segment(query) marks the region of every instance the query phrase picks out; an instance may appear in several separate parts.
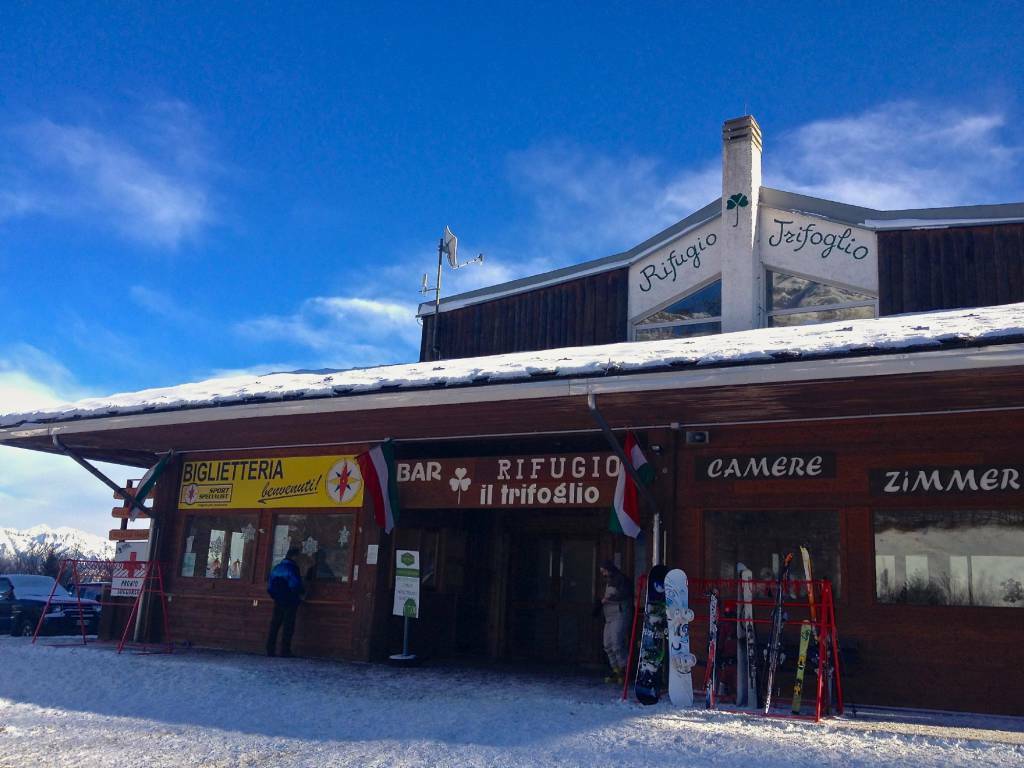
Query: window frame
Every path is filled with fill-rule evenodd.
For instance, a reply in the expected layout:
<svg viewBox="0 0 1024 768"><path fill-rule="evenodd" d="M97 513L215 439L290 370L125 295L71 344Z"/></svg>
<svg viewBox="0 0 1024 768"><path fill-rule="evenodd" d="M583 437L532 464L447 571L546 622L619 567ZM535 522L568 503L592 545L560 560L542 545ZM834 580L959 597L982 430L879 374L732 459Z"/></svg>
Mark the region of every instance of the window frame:
<svg viewBox="0 0 1024 768"><path fill-rule="evenodd" d="M721 333L722 314L709 317L651 323L643 323L644 319L652 316L672 305L705 289L717 282L723 283L722 274L720 272L692 286L687 290L672 297L646 310L643 315L637 316L630 320L630 341L638 341L637 331L716 323L720 326L718 333Z"/></svg>
<svg viewBox="0 0 1024 768"><path fill-rule="evenodd" d="M184 583L193 585L212 584L226 584L250 586L256 582L262 545L261 510L244 510L211 509L207 510L188 510L183 516L178 555L173 572L173 579L184 579ZM251 545L252 549L251 564L246 572L245 568L238 578L231 578L226 575L228 569L224 569L225 575L214 577L207 576L205 572L208 563L204 563L203 571L189 576L183 574L184 557L187 553L187 541L193 521L200 519L222 519L224 518L237 518L245 520L253 526L254 530ZM209 556L209 543L207 543L207 560ZM230 542L230 538L226 538L225 542Z"/></svg>
<svg viewBox="0 0 1024 768"><path fill-rule="evenodd" d="M893 514L924 512L947 513L965 513L984 511L998 512L1003 511L1016 511L1020 509L1020 503L1009 504L994 502L973 504L969 501L965 504L944 504L925 507L919 498L915 504L875 505L866 508L868 528L871 542L869 563L871 571L870 606L874 609L885 611L902 610L921 611L925 612L936 611L943 616L948 616L949 611L995 611L1004 616L1007 610L1014 610L1016 606L970 604L945 604L887 601L880 600L877 587L877 562L878 554L875 523L875 516L878 512ZM1020 609L1024 614L1024 605Z"/></svg>
<svg viewBox="0 0 1024 768"><path fill-rule="evenodd" d="M322 579L315 576L307 581L305 571L301 574L308 590L312 584L316 584L318 592L323 590L350 589L354 586L356 579L356 569L358 565L359 537L359 517L357 508L304 509L276 508L268 511L269 515L267 531L268 541L265 568L265 579L279 560L274 554L274 536L281 517L317 517L350 516L349 562L344 579Z"/></svg>
<svg viewBox="0 0 1024 768"><path fill-rule="evenodd" d="M709 571L712 564L708 558L711 532L707 517L709 513L722 514L749 514L755 516L792 513L804 513L812 515L831 515L835 518L837 538L835 552L837 561L834 579L821 568L822 558L817 549L811 548L813 579L830 578L835 604L844 606L849 605L854 588L851 583L849 569L855 553L850 552L848 541L848 507L841 504L824 505L810 504L777 505L759 508L747 505L730 503L729 498L720 504L705 504L694 508L698 523L697 535L700 542L700 574L707 579L723 578ZM794 568L803 579L803 565L800 559L799 544L795 542L789 550L794 554ZM756 572L754 578L759 579Z"/></svg>
<svg viewBox="0 0 1024 768"><path fill-rule="evenodd" d="M874 319L879 318L879 300L878 291L874 291L818 276L813 276L786 268L775 267L768 264L763 264L764 288L762 292L764 312L763 327L791 327L789 326L773 326L772 318L782 316L801 314L813 314L837 310L869 307L873 309ZM772 273L781 274L807 281L848 291L854 291L873 298L863 300L840 302L828 304L812 305L782 309L770 309L769 295L773 288ZM824 320L820 322L842 322L842 320Z"/></svg>

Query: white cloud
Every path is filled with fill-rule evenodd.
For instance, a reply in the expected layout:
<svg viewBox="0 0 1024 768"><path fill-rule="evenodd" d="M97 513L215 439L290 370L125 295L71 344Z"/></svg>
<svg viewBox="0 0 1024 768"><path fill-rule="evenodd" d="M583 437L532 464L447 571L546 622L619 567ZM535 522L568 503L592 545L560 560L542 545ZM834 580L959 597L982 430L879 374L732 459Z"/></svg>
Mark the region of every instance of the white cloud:
<svg viewBox="0 0 1024 768"><path fill-rule="evenodd" d="M509 166L512 180L532 204L535 222L524 228L524 244L531 253L546 253L556 266L607 255L628 248L702 207L720 195L721 171L718 162L702 163L689 168L672 168L657 158L628 153L617 156L588 151L578 146L563 143L534 148L510 155Z"/></svg>
<svg viewBox="0 0 1024 768"><path fill-rule="evenodd" d="M0 156L6 171L0 178L0 219L32 214L70 217L92 222L98 220L128 238L153 246L172 247L197 234L213 221L206 144L198 118L185 103L171 101L152 104L137 112L119 114L116 129L83 123L60 122L43 116L5 129L7 149Z"/></svg>
<svg viewBox="0 0 1024 768"><path fill-rule="evenodd" d="M813 121L782 134L776 142L768 141L764 158L766 185L852 204L882 209L918 208L983 203L1008 202L1024 197L1024 187L1020 182L1024 141L1004 111L933 106L912 100L885 104L854 115Z"/></svg>
<svg viewBox="0 0 1024 768"><path fill-rule="evenodd" d="M161 292L143 285L132 285L129 289L129 298L138 306L157 316L178 324L190 325L199 322L199 316L184 304Z"/></svg>
<svg viewBox="0 0 1024 768"><path fill-rule="evenodd" d="M26 528L41 523L57 526L65 525L104 535L111 527L110 509L115 505L110 490L67 457L41 453L0 445L0 527ZM57 405L87 395L63 365L36 348L22 344L0 351L0 412L18 412ZM117 482L142 475L139 469L103 464L99 467Z"/></svg>
<svg viewBox="0 0 1024 768"><path fill-rule="evenodd" d="M82 394L81 390L76 386L70 371L58 361L37 348L27 344L14 344L0 351L0 413L25 412L61 404Z"/></svg>
<svg viewBox="0 0 1024 768"><path fill-rule="evenodd" d="M363 366L416 358L420 335L415 306L386 300L335 296L311 298L305 301L296 313L289 315L266 315L236 323L235 331L255 342L285 341L308 349L315 353L316 366L344 367Z"/></svg>
<svg viewBox="0 0 1024 768"><path fill-rule="evenodd" d="M113 500L113 492L66 456L42 453L4 446L0 446L0 527L26 528L42 523L55 527L68 526L103 536L116 525L109 511L119 503ZM141 476L144 470L97 462L98 468L118 483Z"/></svg>

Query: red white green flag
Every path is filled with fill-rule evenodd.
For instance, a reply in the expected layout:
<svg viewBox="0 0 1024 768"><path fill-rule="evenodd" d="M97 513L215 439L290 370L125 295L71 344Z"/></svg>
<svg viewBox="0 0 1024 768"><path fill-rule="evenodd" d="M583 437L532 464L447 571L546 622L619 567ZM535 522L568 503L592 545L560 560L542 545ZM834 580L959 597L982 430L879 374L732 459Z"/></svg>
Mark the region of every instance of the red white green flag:
<svg viewBox="0 0 1024 768"><path fill-rule="evenodd" d="M399 513L397 483L396 479L392 440L387 440L380 445L358 456L357 460L365 485L365 492L373 498L375 519L379 527L385 528L385 532L390 533L394 527Z"/></svg>
<svg viewBox="0 0 1024 768"><path fill-rule="evenodd" d="M620 466L618 474L614 498L609 523L610 530L615 533L620 533L636 539L641 530L640 523L638 489L631 476L624 467ZM641 481L648 484L654 479L654 468L648 462L636 441L632 432L628 432L625 439L624 452Z"/></svg>

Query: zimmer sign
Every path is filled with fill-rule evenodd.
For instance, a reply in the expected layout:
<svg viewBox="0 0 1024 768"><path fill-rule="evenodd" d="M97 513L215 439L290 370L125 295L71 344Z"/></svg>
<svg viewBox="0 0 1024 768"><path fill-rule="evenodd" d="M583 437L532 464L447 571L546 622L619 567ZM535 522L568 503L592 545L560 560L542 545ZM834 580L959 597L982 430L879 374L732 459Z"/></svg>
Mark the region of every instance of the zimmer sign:
<svg viewBox="0 0 1024 768"><path fill-rule="evenodd" d="M575 454L402 461L395 462L401 508L418 509L447 508L555 508L610 507L620 465L619 459L611 453Z"/></svg>
<svg viewBox="0 0 1024 768"><path fill-rule="evenodd" d="M872 470L870 474L871 489L874 494L882 496L940 494L1009 492L1021 490L1024 483L1021 467L982 465L955 467L925 467Z"/></svg>

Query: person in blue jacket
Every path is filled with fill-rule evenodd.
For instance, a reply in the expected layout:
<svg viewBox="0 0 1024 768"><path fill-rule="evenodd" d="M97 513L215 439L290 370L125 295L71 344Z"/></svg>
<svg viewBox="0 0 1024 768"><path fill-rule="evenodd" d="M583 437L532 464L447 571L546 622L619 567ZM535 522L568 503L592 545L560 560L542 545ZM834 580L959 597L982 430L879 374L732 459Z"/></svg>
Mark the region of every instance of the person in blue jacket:
<svg viewBox="0 0 1024 768"><path fill-rule="evenodd" d="M305 590L299 568L294 559L302 552L299 547L292 547L287 552L285 558L272 568L268 579L267 592L275 602L266 645L267 656L276 656L278 633L283 627L280 656L285 657L292 657L291 642L294 631L297 608L301 603Z"/></svg>

